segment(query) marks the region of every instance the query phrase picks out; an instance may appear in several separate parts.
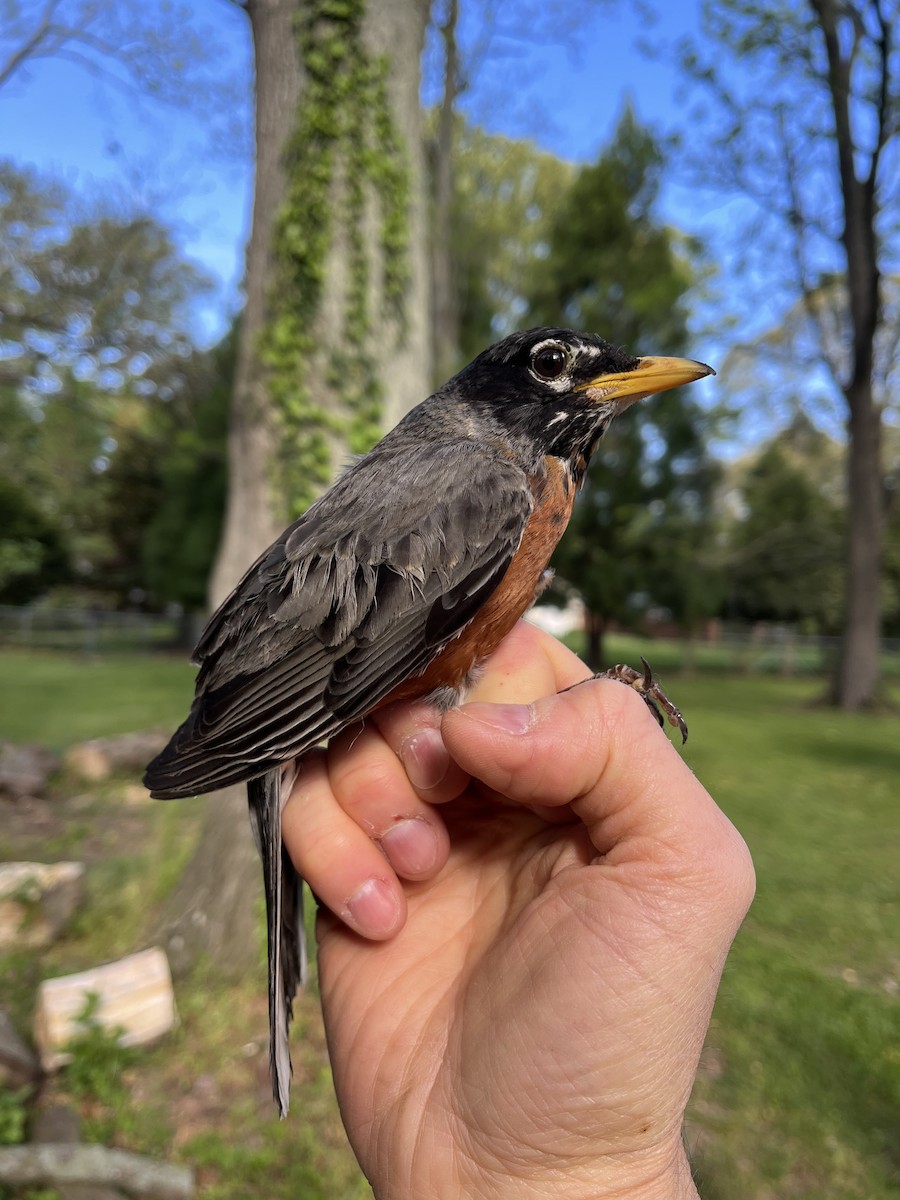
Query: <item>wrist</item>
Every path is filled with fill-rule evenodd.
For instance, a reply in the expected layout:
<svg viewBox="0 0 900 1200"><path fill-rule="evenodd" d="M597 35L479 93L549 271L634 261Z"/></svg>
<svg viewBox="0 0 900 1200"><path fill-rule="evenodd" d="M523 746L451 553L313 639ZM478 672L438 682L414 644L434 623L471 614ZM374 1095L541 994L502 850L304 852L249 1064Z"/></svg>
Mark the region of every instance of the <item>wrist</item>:
<svg viewBox="0 0 900 1200"><path fill-rule="evenodd" d="M664 1156L654 1156L654 1161L629 1161L606 1155L599 1163L549 1169L543 1174L533 1173L528 1177L469 1167L465 1171L442 1174L440 1180L432 1179L425 1191L374 1187L375 1200L419 1200L425 1193L434 1200L550 1200L635 1200L699 1200L686 1153L680 1140L677 1149Z"/></svg>

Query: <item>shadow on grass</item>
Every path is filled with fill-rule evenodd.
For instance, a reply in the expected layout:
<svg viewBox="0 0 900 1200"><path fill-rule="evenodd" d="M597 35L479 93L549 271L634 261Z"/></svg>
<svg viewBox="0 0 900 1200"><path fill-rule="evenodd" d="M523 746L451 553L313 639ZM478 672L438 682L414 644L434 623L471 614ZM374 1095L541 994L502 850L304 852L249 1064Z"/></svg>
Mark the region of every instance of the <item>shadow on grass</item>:
<svg viewBox="0 0 900 1200"><path fill-rule="evenodd" d="M838 767L861 768L880 773L888 773L900 779L900 743L875 742L873 738L862 742L856 733L844 735L839 726L831 734L812 730L807 734L792 732L790 739L790 751L795 755Z"/></svg>

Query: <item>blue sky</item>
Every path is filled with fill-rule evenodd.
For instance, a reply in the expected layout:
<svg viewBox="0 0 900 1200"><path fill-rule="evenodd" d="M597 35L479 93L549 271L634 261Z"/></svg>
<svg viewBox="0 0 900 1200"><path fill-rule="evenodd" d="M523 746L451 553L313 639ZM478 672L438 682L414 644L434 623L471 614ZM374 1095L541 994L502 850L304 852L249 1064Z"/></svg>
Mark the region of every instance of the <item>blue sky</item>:
<svg viewBox="0 0 900 1200"><path fill-rule="evenodd" d="M87 193L122 194L145 200L175 227L184 249L215 275L220 285L214 303L202 313L201 326L207 337L219 332L236 306L249 216L252 176L248 145L240 141L231 153L210 146L202 98L185 108L163 107L102 82L69 61L38 59L0 91L0 155L60 176ZM567 45L538 37L526 27L513 37L495 36L489 61L462 105L470 116L494 132L532 137L546 149L571 160L591 160L608 138L627 95L650 124L668 124L677 108L675 72L640 55L636 43L644 34L665 45L696 26L698 0L673 0L650 31L634 5L577 4L584 23ZM196 0L190 7L193 26L215 32L217 70L234 84L236 107L245 129L249 129L252 71L249 26L242 12L225 0ZM689 196L672 185L662 199L666 215L681 225L703 226L702 213L692 210ZM474 17L475 5L462 5L470 15L462 30L462 41L471 43L479 33Z"/></svg>

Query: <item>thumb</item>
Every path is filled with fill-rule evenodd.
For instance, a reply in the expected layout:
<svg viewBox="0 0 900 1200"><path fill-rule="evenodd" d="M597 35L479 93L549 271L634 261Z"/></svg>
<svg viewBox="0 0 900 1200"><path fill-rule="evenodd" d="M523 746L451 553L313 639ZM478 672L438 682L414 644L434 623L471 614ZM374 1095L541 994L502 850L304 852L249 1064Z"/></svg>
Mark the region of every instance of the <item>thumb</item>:
<svg viewBox="0 0 900 1200"><path fill-rule="evenodd" d="M598 858L608 867L638 864L679 883L699 886L712 903L727 906L739 922L752 898L753 875L746 844L656 724L643 701L632 689L612 680L591 680L560 694L546 697L529 705L468 704L446 713L441 728L448 751L463 770L510 800L532 806L568 806L584 822Z"/></svg>

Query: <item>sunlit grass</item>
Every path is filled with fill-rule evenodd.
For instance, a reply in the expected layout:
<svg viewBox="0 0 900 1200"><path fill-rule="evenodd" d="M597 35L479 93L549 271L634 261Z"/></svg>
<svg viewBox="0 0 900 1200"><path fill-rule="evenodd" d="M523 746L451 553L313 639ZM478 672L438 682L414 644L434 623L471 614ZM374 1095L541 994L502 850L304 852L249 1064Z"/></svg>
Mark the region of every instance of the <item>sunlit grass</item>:
<svg viewBox="0 0 900 1200"><path fill-rule="evenodd" d="M76 655L0 650L0 738L16 742L37 741L58 750L73 742L157 726L173 727L186 716L193 693L194 670L185 658L143 655L132 655L95 659Z"/></svg>
<svg viewBox="0 0 900 1200"><path fill-rule="evenodd" d="M896 1137L900 1110L900 956L898 952L900 829L897 805L900 753L895 716L844 716L815 706L819 683L726 679L716 684L706 680L672 680L672 690L689 718L692 733L685 756L750 843L758 873L758 895L727 967L709 1041L713 1070L702 1073L696 1088L692 1130L698 1177L705 1200L766 1197L844 1200L886 1200L900 1187L900 1146Z"/></svg>

